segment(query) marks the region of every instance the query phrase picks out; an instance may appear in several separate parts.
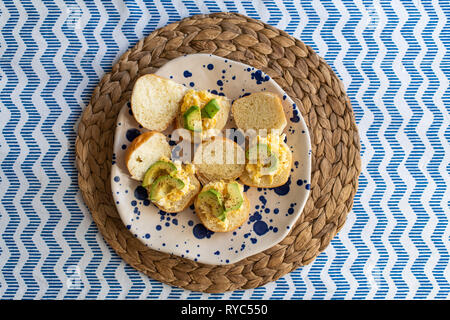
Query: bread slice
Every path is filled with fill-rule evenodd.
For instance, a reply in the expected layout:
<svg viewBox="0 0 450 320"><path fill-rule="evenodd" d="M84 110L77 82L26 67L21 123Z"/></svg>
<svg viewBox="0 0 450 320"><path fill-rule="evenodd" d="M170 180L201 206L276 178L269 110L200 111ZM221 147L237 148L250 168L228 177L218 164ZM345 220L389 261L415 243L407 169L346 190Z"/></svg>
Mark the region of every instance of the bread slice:
<svg viewBox="0 0 450 320"><path fill-rule="evenodd" d="M201 184L195 176L196 175L190 175L189 178L191 182L191 183L195 185L195 188L185 195L184 196L183 198L176 202L174 206L170 208L165 208L165 207L153 202L159 209L169 213L175 213L180 212L184 210L194 202L195 197L199 192L201 188Z"/></svg>
<svg viewBox="0 0 450 320"><path fill-rule="evenodd" d="M204 226L211 231L216 232L229 232L234 230L241 226L244 222L248 219L250 211L250 203L245 193L243 193L244 202L241 208L237 211L227 215L228 223L227 228L223 229L219 222L215 219L208 218L208 214L200 208L200 202L198 196L195 200L194 204L197 215ZM205 190L205 186L202 190Z"/></svg>
<svg viewBox="0 0 450 320"><path fill-rule="evenodd" d="M134 117L138 123L142 125L146 129L158 131L163 131L172 123L179 113L180 109L180 104L187 88L182 85L170 80L151 74L147 74L138 78L134 85L131 97L131 106Z"/></svg>
<svg viewBox="0 0 450 320"><path fill-rule="evenodd" d="M232 113L237 127L245 131L252 129L258 131L261 129L265 129L269 131L275 130L281 133L284 129L287 123L284 111L280 97L277 94L269 92L261 92L257 93L254 93L236 100L232 105Z"/></svg>
<svg viewBox="0 0 450 320"><path fill-rule="evenodd" d="M197 176L200 181L204 185L212 181L216 181L220 180L229 181L234 180L242 174L245 168L245 152L241 147L232 140L221 137L214 137L202 143L197 150L194 156L194 163L196 167Z"/></svg>
<svg viewBox="0 0 450 320"><path fill-rule="evenodd" d="M128 148L125 157L125 163L132 178L141 182L147 170L151 165L162 157L171 158L171 147L167 141L166 136L161 133L154 131L151 131L143 133L134 139Z"/></svg>
<svg viewBox="0 0 450 320"><path fill-rule="evenodd" d="M291 172L292 164L292 154L290 151L288 154L288 166L273 176L273 180L271 182L269 177L265 176L262 177L259 183L255 183L248 174L247 170L244 170L243 174L238 178L241 183L251 187L274 188L285 184L288 180ZM287 149L290 149L284 142L280 142L284 144Z"/></svg>

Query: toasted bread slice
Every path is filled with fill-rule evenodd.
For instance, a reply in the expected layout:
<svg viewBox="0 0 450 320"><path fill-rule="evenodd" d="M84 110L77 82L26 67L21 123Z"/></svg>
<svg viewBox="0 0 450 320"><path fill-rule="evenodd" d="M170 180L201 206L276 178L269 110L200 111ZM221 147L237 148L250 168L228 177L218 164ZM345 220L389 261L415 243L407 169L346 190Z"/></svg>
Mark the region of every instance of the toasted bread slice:
<svg viewBox="0 0 450 320"><path fill-rule="evenodd" d="M128 148L125 157L125 163L132 178L139 181L142 181L146 171L151 165L162 157L171 158L171 147L167 141L166 136L161 133L154 131L150 131L143 133L134 139Z"/></svg>
<svg viewBox="0 0 450 320"><path fill-rule="evenodd" d="M170 80L151 74L147 74L138 78L134 85L131 98L131 106L134 117L139 124L150 130L163 131L172 123L179 113L180 109L180 105L187 88L182 85Z"/></svg>
<svg viewBox="0 0 450 320"><path fill-rule="evenodd" d="M244 170L243 174L239 177L239 181L247 186L265 188L274 188L285 184L288 180L291 172L292 164L292 153L290 152L287 154L288 158L288 165L274 175L272 180L267 176L263 176L259 182L257 183L250 178L248 171ZM288 149L290 148L283 142L281 142Z"/></svg>
<svg viewBox="0 0 450 320"><path fill-rule="evenodd" d="M232 211L227 213L227 220L228 220L226 225L222 224L219 220L211 216L211 213L206 211L205 207L201 206L201 201L200 203L199 197L196 197L194 204L197 215L204 226L208 229L214 232L227 232L235 230L239 227L248 219L250 211L250 203L245 193L242 193L243 199L243 204L239 210ZM202 192L206 190L210 189L211 185L209 184L203 187Z"/></svg>
<svg viewBox="0 0 450 320"><path fill-rule="evenodd" d="M287 122L281 100L277 94L269 92L259 92L237 99L232 105L232 113L237 127L245 131L252 129L257 132L261 129L265 129L269 131L274 130L280 133L284 130Z"/></svg>
<svg viewBox="0 0 450 320"><path fill-rule="evenodd" d="M245 152L241 147L232 140L221 137L213 137L200 145L194 156L194 163L196 166L196 172L198 178L203 185L213 181L223 180L228 181L234 180L240 176L243 172L245 167Z"/></svg>
<svg viewBox="0 0 450 320"><path fill-rule="evenodd" d="M184 210L194 202L195 197L199 192L201 188L201 184L195 176L196 175L190 175L189 178L191 182L195 187L195 188L188 193L181 199L174 204L169 208L163 206L153 202L159 209L169 213L175 213L180 212Z"/></svg>

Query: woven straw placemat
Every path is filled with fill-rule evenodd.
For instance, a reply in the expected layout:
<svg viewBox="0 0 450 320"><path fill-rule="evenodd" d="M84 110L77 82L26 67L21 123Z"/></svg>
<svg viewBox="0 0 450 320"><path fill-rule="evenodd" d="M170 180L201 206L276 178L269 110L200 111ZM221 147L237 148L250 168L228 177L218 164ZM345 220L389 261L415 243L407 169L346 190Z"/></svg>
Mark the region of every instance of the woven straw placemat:
<svg viewBox="0 0 450 320"><path fill-rule="evenodd" d="M138 270L159 281L186 289L213 293L258 287L275 280L297 268L313 261L342 227L352 206L361 167L359 137L350 102L343 85L328 65L308 46L284 32L262 22L234 13L216 13L190 17L157 30L128 50L103 78L95 89L90 102L83 112L79 125L76 146L76 161L79 172L78 178L83 197L100 231L106 240L125 261ZM134 82L140 75L154 72L168 61L182 55L202 52L213 54L251 65L262 70L273 78L297 104L310 131L312 151L311 193L302 214L288 236L278 244L269 249L231 265L208 265L149 249L130 233L121 221L112 198L110 184L110 173L115 125L120 108L129 100Z"/></svg>

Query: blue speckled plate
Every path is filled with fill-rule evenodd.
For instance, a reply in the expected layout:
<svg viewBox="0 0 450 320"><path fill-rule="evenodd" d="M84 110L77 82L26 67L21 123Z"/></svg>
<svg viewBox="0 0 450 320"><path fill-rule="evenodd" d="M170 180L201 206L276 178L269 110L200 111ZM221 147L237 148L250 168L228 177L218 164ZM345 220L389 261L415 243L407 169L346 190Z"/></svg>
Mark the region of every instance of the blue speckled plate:
<svg viewBox="0 0 450 320"><path fill-rule="evenodd" d="M244 64L207 54L195 54L181 57L171 61L158 70L156 74L173 80L190 88L211 90L215 94L223 94L233 100L253 92L266 91L278 93L283 99L283 104L288 121L286 129L287 143L293 152L293 167L289 181L284 185L273 189L245 188L252 207L249 220L234 232L224 233L214 233L206 230L196 215L193 206L180 213L171 214L161 211L148 201L146 191L138 183L130 178L124 163L124 157L127 147L134 138L145 130L134 121L129 104L124 106L118 117L115 135L113 160L111 174L111 185L114 199L119 213L124 223L132 233L150 248L209 264L226 264L233 263L269 248L281 241L286 235L299 217L309 194L311 148L309 134L303 119L295 104L277 84L274 80L259 70ZM235 127L231 115L227 128ZM170 133L173 128L169 128L165 133L170 137Z"/></svg>

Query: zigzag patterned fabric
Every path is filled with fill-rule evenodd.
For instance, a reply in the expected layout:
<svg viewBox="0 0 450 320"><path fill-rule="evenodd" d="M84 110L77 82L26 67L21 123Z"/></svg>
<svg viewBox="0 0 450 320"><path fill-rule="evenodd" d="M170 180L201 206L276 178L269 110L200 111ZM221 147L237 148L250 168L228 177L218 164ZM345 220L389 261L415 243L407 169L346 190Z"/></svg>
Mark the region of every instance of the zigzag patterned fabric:
<svg viewBox="0 0 450 320"><path fill-rule="evenodd" d="M394 0L390 2L354 1L228 1L217 4L213 1L72 1L0 1L0 298L5 299L209 299L448 299L450 294L450 207L450 88L450 5L443 2ZM302 40L323 56L343 81L354 108L361 138L363 170L353 209L344 227L327 248L313 263L261 288L220 294L204 294L171 287L148 278L124 263L101 237L78 191L74 147L78 120L100 78L127 49L155 29L190 15L221 11L238 12L268 23Z"/></svg>

